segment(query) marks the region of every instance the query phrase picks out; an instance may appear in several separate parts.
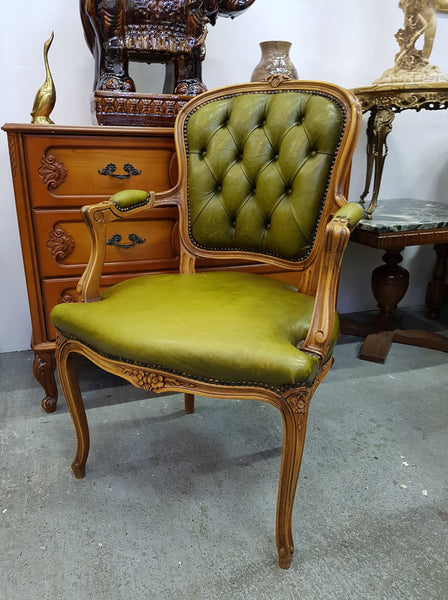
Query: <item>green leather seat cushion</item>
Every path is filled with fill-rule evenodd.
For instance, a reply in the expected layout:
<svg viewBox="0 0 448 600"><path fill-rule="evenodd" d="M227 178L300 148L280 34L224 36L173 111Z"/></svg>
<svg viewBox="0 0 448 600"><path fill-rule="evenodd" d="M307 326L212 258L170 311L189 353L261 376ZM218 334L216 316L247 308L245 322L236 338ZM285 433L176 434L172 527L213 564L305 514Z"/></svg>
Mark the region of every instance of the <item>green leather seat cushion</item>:
<svg viewBox="0 0 448 600"><path fill-rule="evenodd" d="M75 338L103 355L198 378L223 383L262 385L277 388L294 385L312 383L318 367L318 357L300 351L297 346L306 338L315 299L299 293L292 287L280 281L254 274L226 271L191 274L165 274L142 276L124 281L108 289L99 302L58 304L51 312L51 320L66 336ZM338 323L334 327L333 343L337 340Z"/></svg>

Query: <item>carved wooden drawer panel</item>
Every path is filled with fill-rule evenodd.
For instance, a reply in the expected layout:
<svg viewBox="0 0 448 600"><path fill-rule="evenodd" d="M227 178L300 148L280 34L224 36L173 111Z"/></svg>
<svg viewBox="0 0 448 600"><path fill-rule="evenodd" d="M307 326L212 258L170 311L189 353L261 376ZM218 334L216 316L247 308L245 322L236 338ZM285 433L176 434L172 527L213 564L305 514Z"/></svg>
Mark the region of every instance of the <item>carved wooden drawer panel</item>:
<svg viewBox="0 0 448 600"><path fill-rule="evenodd" d="M175 209L162 208L151 210L151 218L128 219L107 224L107 246L103 273L148 271L174 269L178 268L177 233L177 217ZM40 270L43 277L78 276L82 274L90 253L90 243L86 233L86 228L78 208L65 211L34 211L33 216Z"/></svg>
<svg viewBox="0 0 448 600"><path fill-rule="evenodd" d="M123 189L135 188L162 191L171 187L170 169L174 172L175 167L173 141L170 137L154 134L153 138L139 134L133 138L116 137L107 141L113 145L104 145L104 136L100 135L63 137L33 136L25 138L24 149L27 157L30 191L30 199L33 207L76 207L97 201L100 196L107 197Z"/></svg>
<svg viewBox="0 0 448 600"><path fill-rule="evenodd" d="M79 210L81 206L103 201L119 190L133 188L161 191L171 188L175 182L177 168L172 128L100 127L73 127L7 124L2 128L7 132L12 174L32 325L32 347L35 352L34 373L46 392L42 405L48 411L54 410L57 394L54 372L54 342L56 333L49 320L50 309L58 302L71 301L76 297L76 284L86 264L90 249L90 240ZM155 209L143 222L128 221L110 224L110 244L107 249L104 280L105 287L132 275L146 272L170 271L178 268L177 245L177 210L168 208Z"/></svg>

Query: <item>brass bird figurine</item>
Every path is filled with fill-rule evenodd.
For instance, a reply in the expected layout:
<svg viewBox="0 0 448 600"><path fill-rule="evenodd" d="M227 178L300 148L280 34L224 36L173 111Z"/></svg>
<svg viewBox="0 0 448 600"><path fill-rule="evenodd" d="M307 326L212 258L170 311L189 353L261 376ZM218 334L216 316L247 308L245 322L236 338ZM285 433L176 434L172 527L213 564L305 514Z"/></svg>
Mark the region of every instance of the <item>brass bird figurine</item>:
<svg viewBox="0 0 448 600"><path fill-rule="evenodd" d="M49 118L49 116L54 107L56 99L56 92L48 62L48 52L54 37L54 32L52 32L50 37L44 44L44 50L43 48L46 77L44 82L36 94L31 115L32 118L31 123L38 124L51 124L55 123Z"/></svg>

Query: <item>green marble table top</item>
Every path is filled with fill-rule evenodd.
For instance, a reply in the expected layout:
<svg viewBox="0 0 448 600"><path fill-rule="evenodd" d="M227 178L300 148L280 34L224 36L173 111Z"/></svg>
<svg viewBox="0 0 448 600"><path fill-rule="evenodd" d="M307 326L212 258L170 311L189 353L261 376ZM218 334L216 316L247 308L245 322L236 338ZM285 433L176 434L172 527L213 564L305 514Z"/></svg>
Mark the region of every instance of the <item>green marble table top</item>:
<svg viewBox="0 0 448 600"><path fill-rule="evenodd" d="M398 199L386 199L378 201L378 205L373 214L371 219L364 218L358 223L358 228L367 231L371 231L377 233L383 233L399 231L407 231L437 229L448 228L448 204L405 198Z"/></svg>

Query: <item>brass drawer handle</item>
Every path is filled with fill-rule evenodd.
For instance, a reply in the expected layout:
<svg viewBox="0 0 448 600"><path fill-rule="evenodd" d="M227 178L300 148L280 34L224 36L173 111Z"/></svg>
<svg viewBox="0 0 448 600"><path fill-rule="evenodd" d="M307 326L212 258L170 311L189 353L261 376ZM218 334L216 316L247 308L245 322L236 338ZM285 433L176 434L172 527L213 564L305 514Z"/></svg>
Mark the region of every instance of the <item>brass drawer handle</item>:
<svg viewBox="0 0 448 600"><path fill-rule="evenodd" d="M124 163L123 169L127 174L115 174L117 167L114 163L108 163L103 169L99 169L98 172L101 175L110 176L114 178L121 179L126 179L134 175L139 175L143 172L135 168L132 164L128 163Z"/></svg>
<svg viewBox="0 0 448 600"><path fill-rule="evenodd" d="M129 234L128 238L131 243L125 244L120 243L122 239L122 236L116 232L106 243L108 245L115 246L119 248L124 248L126 249L134 247L135 245L144 243L146 240L141 238L137 234L133 233Z"/></svg>

